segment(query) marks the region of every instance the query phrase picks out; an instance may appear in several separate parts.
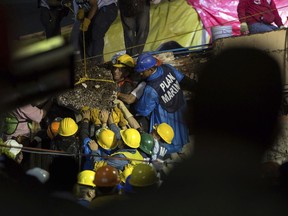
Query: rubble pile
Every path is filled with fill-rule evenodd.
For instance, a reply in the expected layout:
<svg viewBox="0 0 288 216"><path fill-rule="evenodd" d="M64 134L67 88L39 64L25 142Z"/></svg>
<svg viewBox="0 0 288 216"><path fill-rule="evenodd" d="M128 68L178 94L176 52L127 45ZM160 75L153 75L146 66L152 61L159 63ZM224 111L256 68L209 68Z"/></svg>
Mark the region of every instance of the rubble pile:
<svg viewBox="0 0 288 216"><path fill-rule="evenodd" d="M75 69L75 84L74 89L69 90L63 93L57 97L57 101L59 105L69 108L75 111L79 111L82 107L87 106L92 108L96 108L103 109L101 108L109 109L113 106L112 102L115 98L116 89L117 87L113 80L112 76L111 71L107 65L96 65L93 59L88 59L86 65L86 72L83 62L76 62Z"/></svg>
<svg viewBox="0 0 288 216"><path fill-rule="evenodd" d="M212 57L213 53L209 50L204 50L206 51L186 53L188 55L174 56L172 52L161 53L154 56L156 57L164 63L169 64L170 64L186 75L192 79L198 79L199 74L204 66Z"/></svg>

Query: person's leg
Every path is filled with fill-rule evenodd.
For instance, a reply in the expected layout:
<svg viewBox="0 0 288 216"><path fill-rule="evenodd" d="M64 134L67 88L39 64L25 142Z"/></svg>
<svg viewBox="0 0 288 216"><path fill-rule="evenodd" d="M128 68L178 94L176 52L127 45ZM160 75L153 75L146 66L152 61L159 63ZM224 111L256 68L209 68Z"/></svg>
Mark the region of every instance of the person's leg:
<svg viewBox="0 0 288 216"><path fill-rule="evenodd" d="M80 24L81 24L79 20L75 20L70 34L70 39L71 43L73 46L75 51L77 51L83 48L82 47L80 44L80 40L83 40L80 37Z"/></svg>
<svg viewBox="0 0 288 216"><path fill-rule="evenodd" d="M135 37L136 29L136 18L135 16L129 17L124 16L123 13L122 14L120 10L120 15L123 29L124 37L124 41L127 55L133 56L133 47L135 46L136 42L136 35Z"/></svg>
<svg viewBox="0 0 288 216"><path fill-rule="evenodd" d="M46 38L50 38L61 34L61 29L60 22L62 18L60 20L59 17L59 11L54 10L50 10L46 8L42 7L40 9L40 20L45 30Z"/></svg>
<svg viewBox="0 0 288 216"><path fill-rule="evenodd" d="M250 34L260 33L267 32L271 31L276 30L279 28L273 25L261 23L254 23L250 25L248 25L248 26Z"/></svg>
<svg viewBox="0 0 288 216"><path fill-rule="evenodd" d="M110 4L112 5L102 7L97 13L95 16L95 19L92 24L92 51L91 55L96 57L95 59L97 63L103 63L104 59L103 57L104 45L104 38L106 33L110 27L111 25L117 17L118 13L118 9L116 4Z"/></svg>
<svg viewBox="0 0 288 216"><path fill-rule="evenodd" d="M143 52L147 38L149 33L150 21L150 7L149 5L145 5L142 12L138 16L137 14L136 27L136 45L134 49L133 50L133 55L137 54L141 54Z"/></svg>
<svg viewBox="0 0 288 216"><path fill-rule="evenodd" d="M82 40L80 36L80 28L81 22L77 19L77 15L79 7L78 6L74 0L73 2L74 20L74 21L70 35L70 40L72 45L73 45L75 53L76 52L80 51L81 53L80 49L83 49L81 45L80 44L80 40Z"/></svg>

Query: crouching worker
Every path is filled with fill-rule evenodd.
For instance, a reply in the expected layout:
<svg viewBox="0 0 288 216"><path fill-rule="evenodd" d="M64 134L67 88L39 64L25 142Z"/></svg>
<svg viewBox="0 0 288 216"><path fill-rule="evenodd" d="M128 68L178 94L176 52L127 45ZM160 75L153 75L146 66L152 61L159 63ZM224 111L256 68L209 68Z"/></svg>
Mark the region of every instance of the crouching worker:
<svg viewBox="0 0 288 216"><path fill-rule="evenodd" d="M68 117L61 119L58 133L51 142L51 149L63 151L68 153L77 154L79 151L79 141L77 133L78 131L78 126L74 119L73 119L69 117Z"/></svg>
<svg viewBox="0 0 288 216"><path fill-rule="evenodd" d="M91 208L97 208L102 207L112 202L113 201L123 199L120 195L119 185L120 181L120 177L119 173L117 169L108 165L107 165L100 167L96 172L94 183L96 184L96 192L97 196L91 203Z"/></svg>
<svg viewBox="0 0 288 216"><path fill-rule="evenodd" d="M153 193L157 191L160 185L160 182L156 171L154 167L148 164L139 164L134 167L134 168L130 176L127 177L126 183L124 189L126 194L131 196L136 195L141 195L149 193Z"/></svg>
<svg viewBox="0 0 288 216"><path fill-rule="evenodd" d="M95 178L95 172L91 170L83 170L78 174L77 179L76 191L75 191L78 203L83 206L88 207L90 206L90 202L96 197L96 193L95 188L96 186L94 182Z"/></svg>
<svg viewBox="0 0 288 216"><path fill-rule="evenodd" d="M108 165L114 167L122 173L126 168L130 168L131 164L133 166L139 163L145 162L143 156L139 153L137 149L140 145L141 137L140 133L135 129L131 128L128 129L124 130L120 130L121 138L118 142L117 147L118 145L118 150L114 153L109 156L111 157L107 158L107 160L98 162L100 161L96 160L101 156L97 150L97 146L93 143L89 143L89 145L92 151L92 154L95 155L94 160L95 164L94 166L94 170L96 170L100 167L107 164Z"/></svg>
<svg viewBox="0 0 288 216"><path fill-rule="evenodd" d="M153 129L151 133L154 139L154 145L152 155L152 162L156 169L161 172L165 168L166 164L164 163L169 157L170 159L170 154L167 154L168 150L167 146L171 144L173 140L174 136L174 131L172 127L168 124L163 122L164 123L154 125Z"/></svg>

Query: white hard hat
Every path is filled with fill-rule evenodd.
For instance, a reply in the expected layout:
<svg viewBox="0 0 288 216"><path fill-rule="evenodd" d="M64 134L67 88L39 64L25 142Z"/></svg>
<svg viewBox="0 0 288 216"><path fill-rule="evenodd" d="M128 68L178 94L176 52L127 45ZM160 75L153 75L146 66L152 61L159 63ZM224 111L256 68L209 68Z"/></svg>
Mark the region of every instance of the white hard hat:
<svg viewBox="0 0 288 216"><path fill-rule="evenodd" d="M13 154L16 157L19 153L21 150L23 146L23 145L18 143L16 140L11 139L6 141L5 140L4 145L7 145L5 146L10 147L9 152Z"/></svg>
<svg viewBox="0 0 288 216"><path fill-rule="evenodd" d="M35 168L32 168L26 171L26 174L32 176L36 177L40 182L44 184L44 183L48 181L50 175L48 171L45 170L38 167L33 167Z"/></svg>

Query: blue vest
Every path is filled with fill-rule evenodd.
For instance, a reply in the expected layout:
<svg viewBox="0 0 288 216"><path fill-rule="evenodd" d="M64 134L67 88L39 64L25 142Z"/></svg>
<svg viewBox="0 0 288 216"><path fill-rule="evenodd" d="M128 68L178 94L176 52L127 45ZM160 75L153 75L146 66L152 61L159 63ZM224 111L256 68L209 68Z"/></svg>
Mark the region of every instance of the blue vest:
<svg viewBox="0 0 288 216"><path fill-rule="evenodd" d="M159 101L162 108L171 113L175 112L185 104L184 97L182 90L181 91L179 83L177 80L172 68L164 64L161 66L163 70L163 75L153 80L147 81L147 85L149 85L153 88L155 89L159 96Z"/></svg>

